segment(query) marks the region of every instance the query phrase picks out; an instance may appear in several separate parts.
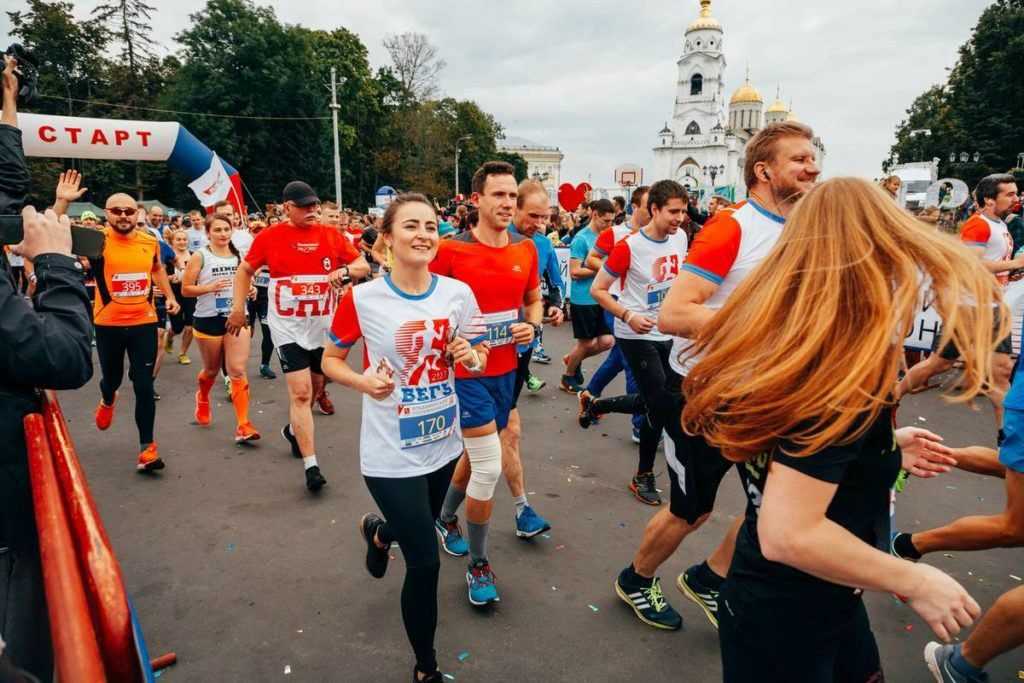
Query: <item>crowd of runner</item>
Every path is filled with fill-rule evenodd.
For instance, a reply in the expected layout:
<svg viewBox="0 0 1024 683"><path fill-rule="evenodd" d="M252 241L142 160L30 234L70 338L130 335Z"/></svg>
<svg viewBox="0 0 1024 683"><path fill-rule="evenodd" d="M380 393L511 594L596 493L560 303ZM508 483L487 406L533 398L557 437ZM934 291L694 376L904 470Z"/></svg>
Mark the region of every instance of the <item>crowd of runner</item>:
<svg viewBox="0 0 1024 683"><path fill-rule="evenodd" d="M261 336L259 375L273 381L275 354L290 400L288 424L273 427L303 468L306 488L315 495L328 483L317 459L313 411L332 415L327 383L363 394L359 444L361 473L379 510L357 521L370 575L384 576L394 541L406 559L400 612L415 658L414 681L442 681L434 649L441 553L465 558L468 601L479 608L501 600L487 544L496 488L503 474L515 508L502 514L519 538L532 539L554 527L527 499L518 398L544 388L529 364L554 362L543 347L543 329L570 320L575 344L564 357L559 388L573 395L583 431L611 413L631 414L637 454L623 482L640 503L659 507L638 539L631 561L609 582L643 625L677 631L684 621L662 588L657 571L710 516L723 477L735 466L749 504L712 554L679 574L674 583L719 632L725 681L883 681L882 666L861 595L866 589L899 595L932 629L939 640L926 644L925 661L938 682L984 681L987 662L1024 642L1024 587L1005 593L986 613L954 579L917 559L940 550L973 550L1024 545L1024 378L1016 381L1004 294L1010 272L1024 267L1004 221L1021 203L1013 176L989 175L974 188L977 211L961 227L961 244L901 209L879 185L845 177L820 182L810 128L790 122L764 127L745 148L746 200L734 204L717 195L703 213L684 187L669 179L635 189L627 201L594 200L573 218L550 208L546 187L536 181L517 182L510 164L488 161L473 175L471 202L442 210L423 194L401 194L378 216L356 214L320 200L312 186L293 180L264 214L244 216L229 202L172 219L120 192L106 199L103 221L88 212L79 219L107 236L102 257L86 261L101 379L94 425L105 431L116 417L126 366L134 397L138 470L148 473L174 465L161 458L156 439L157 379L164 356L189 366L191 348L199 348L193 423L217 438L230 436L211 407L211 391L222 381L234 411L233 441L249 448L272 428L250 421L247 365L256 332ZM1006 479L1006 510L998 516L959 518L943 528L909 534L890 529L890 502L902 473L932 478L954 467ZM964 399L983 393L995 405L997 449L950 449L928 430L900 425L899 399L958 362L964 368L958 387ZM931 355L908 369L900 342L925 299L945 321ZM82 192L74 171L61 175L54 209L59 213ZM655 483L655 463L661 450L669 477L667 502ZM11 261L20 286L31 295L31 263ZM563 282L554 246L569 247L568 284ZM627 394L607 397L606 388L623 371ZM967 640L953 644L958 633L980 619Z"/></svg>

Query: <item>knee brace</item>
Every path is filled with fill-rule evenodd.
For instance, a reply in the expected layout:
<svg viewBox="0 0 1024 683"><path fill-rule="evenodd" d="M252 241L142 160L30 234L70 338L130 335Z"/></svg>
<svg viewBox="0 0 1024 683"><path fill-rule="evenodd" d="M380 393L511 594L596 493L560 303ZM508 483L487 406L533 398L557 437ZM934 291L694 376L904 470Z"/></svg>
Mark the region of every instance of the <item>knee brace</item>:
<svg viewBox="0 0 1024 683"><path fill-rule="evenodd" d="M497 432L483 436L477 437L468 437L464 439L467 452L471 467L471 473L466 492L469 497L486 502L492 498L502 470L501 465L501 444Z"/></svg>

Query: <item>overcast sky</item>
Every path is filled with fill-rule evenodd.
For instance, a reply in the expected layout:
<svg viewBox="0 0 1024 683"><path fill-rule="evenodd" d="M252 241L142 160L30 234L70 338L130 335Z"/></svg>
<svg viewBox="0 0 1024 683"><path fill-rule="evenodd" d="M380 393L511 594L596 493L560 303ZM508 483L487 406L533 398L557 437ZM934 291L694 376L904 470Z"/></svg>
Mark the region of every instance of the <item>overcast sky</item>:
<svg viewBox="0 0 1024 683"><path fill-rule="evenodd" d="M414 0L306 0L270 3L281 21L326 29L342 25L358 34L368 47L373 68L388 63L380 41L386 33L423 32L437 45L448 66L441 75L441 91L454 98L475 100L504 126L506 133L561 148L565 155L562 178L573 183L588 179L596 186L611 186L614 167L629 162L651 168L656 133L671 115L684 30L699 13L699 0L646 0L634 4L601 0L513 0L504 3L457 0L423 2ZM712 12L725 28L727 96L741 84L748 61L753 82L769 105L779 84L799 119L813 126L827 147L826 175L875 175L893 140L894 127L915 97L931 85L941 81L989 0L851 0L846 2L779 0L714 0ZM148 0L158 8L153 23L156 38L173 51L173 35L188 24L188 15L204 6L203 0ZM77 0L76 13L85 18L97 0ZM0 15L0 33L6 42L9 23ZM9 0L5 6L20 9L22 0Z"/></svg>

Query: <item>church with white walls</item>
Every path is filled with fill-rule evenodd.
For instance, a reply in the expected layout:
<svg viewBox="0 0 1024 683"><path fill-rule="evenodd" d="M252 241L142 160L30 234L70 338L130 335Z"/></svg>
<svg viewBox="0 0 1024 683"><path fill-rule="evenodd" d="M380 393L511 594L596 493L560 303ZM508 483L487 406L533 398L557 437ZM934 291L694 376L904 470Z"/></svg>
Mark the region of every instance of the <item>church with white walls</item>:
<svg viewBox="0 0 1024 683"><path fill-rule="evenodd" d="M767 108L759 91L750 83L749 68L744 82L729 99L726 119L724 31L719 21L712 16L711 0L700 0L700 15L686 28L682 54L678 60L678 75L672 117L658 134L654 155L654 171L650 178L669 178L677 180L705 201L713 191L737 201L746 197L743 169L745 145L756 132L767 124L796 119L791 108L776 95L775 101ZM825 150L820 138L814 138L820 166L824 162Z"/></svg>

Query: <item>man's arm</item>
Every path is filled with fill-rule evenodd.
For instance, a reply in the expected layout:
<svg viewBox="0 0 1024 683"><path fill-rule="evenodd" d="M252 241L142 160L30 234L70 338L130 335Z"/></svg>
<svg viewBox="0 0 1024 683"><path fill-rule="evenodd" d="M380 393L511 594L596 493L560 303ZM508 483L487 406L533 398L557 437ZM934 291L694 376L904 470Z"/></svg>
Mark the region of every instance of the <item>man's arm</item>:
<svg viewBox="0 0 1024 683"><path fill-rule="evenodd" d="M0 214L16 214L25 206L30 180L22 142L22 133L17 126L17 114L16 101L18 86L18 81L14 71L17 61L5 55L4 60L5 67L2 73L2 100L3 108L0 120Z"/></svg>
<svg viewBox="0 0 1024 683"><path fill-rule="evenodd" d="M59 215L66 215L69 204L81 198L88 188L80 188L82 176L78 171L71 169L60 174L55 191L55 201L52 209Z"/></svg>
<svg viewBox="0 0 1024 683"><path fill-rule="evenodd" d="M17 99L18 83L17 77L14 71L17 65L17 61L12 57L4 55L4 69L2 73L3 84L2 101L2 118L0 118L0 124L8 125L17 129L17 108L16 103Z"/></svg>
<svg viewBox="0 0 1024 683"><path fill-rule="evenodd" d="M170 284L169 278L163 263L158 261L152 273L153 278L158 287L165 296L167 309L172 314L177 312L180 308Z"/></svg>
<svg viewBox="0 0 1024 683"><path fill-rule="evenodd" d="M683 269L675 280L660 309L657 325L659 330L663 333L690 338L695 337L714 315L715 311L703 305L717 290L718 285L704 277Z"/></svg>
<svg viewBox="0 0 1024 683"><path fill-rule="evenodd" d="M582 265L581 259L575 258L571 258L570 261L569 273L571 278L575 280L586 279L593 277L598 271L597 269L592 269Z"/></svg>
<svg viewBox="0 0 1024 683"><path fill-rule="evenodd" d="M1024 255L1013 259L990 261L983 258L985 247L971 247L971 250L978 256L985 268L991 272L996 274L1022 268L1024 268Z"/></svg>
<svg viewBox="0 0 1024 683"><path fill-rule="evenodd" d="M589 269L591 269L595 272L599 272L605 258L592 248L588 254L583 264Z"/></svg>
<svg viewBox="0 0 1024 683"><path fill-rule="evenodd" d="M75 389L89 382L93 372L91 343L92 327L91 307L84 284L81 265L70 253L70 228L66 218L59 222L55 214L40 216L29 206L22 213L27 238L16 250L34 263L39 287L32 306L17 292L8 274L0 275L0 374L22 385L54 389Z"/></svg>

